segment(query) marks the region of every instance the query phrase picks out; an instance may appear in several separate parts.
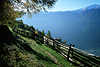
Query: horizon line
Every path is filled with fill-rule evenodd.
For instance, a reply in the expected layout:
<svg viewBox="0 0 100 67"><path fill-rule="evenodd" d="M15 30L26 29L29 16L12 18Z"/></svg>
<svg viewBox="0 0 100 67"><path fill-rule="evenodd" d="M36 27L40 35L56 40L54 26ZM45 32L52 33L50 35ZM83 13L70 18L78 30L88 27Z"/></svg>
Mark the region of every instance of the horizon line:
<svg viewBox="0 0 100 67"><path fill-rule="evenodd" d="M85 7L78 8L74 9L70 9L58 10L51 10L53 9L49 10L48 8L47 12L61 12L70 11L74 11L87 8L88 7L94 5L100 5L100 4L91 4Z"/></svg>

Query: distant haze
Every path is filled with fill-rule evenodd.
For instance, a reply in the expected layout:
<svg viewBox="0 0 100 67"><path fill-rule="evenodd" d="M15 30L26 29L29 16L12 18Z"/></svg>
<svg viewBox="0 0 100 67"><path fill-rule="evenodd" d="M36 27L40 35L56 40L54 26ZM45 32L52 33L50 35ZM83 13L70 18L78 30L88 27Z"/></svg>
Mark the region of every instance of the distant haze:
<svg viewBox="0 0 100 67"><path fill-rule="evenodd" d="M57 1L53 8L52 8L47 11L53 11L51 12L60 11L70 11L82 8L86 8L84 7L94 4L100 4L100 0L57 0Z"/></svg>
<svg viewBox="0 0 100 67"><path fill-rule="evenodd" d="M69 42L67 43L71 43L75 44L75 47L82 49L95 54L100 56L100 48L99 50L100 46L100 5L95 4L93 5L92 5L88 7L74 11L68 11L60 12L56 12L42 13L34 15L33 16L32 18L27 18L29 17L25 16L22 18L25 24L33 25L36 29L43 30L46 32L49 30L50 30L53 37L55 38L59 37L57 38L63 38L61 39L66 40Z"/></svg>

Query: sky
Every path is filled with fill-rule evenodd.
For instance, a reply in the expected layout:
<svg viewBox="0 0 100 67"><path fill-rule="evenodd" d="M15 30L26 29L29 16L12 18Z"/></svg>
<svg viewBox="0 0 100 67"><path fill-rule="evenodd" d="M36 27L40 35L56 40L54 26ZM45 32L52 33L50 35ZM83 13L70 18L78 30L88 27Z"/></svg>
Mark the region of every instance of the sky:
<svg viewBox="0 0 100 67"><path fill-rule="evenodd" d="M100 0L58 0L54 6L54 7L48 10L49 11L62 11L71 10L69 11L74 10L87 7L87 6L95 4L99 4L100 6Z"/></svg>

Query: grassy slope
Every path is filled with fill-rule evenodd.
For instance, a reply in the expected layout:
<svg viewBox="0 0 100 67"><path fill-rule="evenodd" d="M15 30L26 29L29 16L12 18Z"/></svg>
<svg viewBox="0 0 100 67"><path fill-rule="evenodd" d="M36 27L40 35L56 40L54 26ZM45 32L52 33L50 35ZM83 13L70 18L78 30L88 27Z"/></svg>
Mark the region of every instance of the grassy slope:
<svg viewBox="0 0 100 67"><path fill-rule="evenodd" d="M18 33L15 33L9 28L7 26L1 26L1 30L0 31L2 34L0 34L0 35L4 37L2 39L1 37L0 44L0 67L70 67L74 66L69 64L72 64L70 63L69 62L65 60L65 58L58 53L52 49L48 47L43 44L38 44L33 40L29 38L25 37L22 36L17 34ZM10 40L9 38L10 36ZM6 30L5 28L6 27Z"/></svg>
<svg viewBox="0 0 100 67"><path fill-rule="evenodd" d="M37 44L34 40L24 37L23 37L19 35L18 37L17 35L17 40L15 42L1 43L0 44L0 67L5 67L3 66L10 67L74 67L72 64L65 60L65 58L55 51L53 49L49 48L43 44L41 45L42 44Z"/></svg>
<svg viewBox="0 0 100 67"><path fill-rule="evenodd" d="M38 60L37 64L38 63L44 64L42 65L45 67L74 67L73 64L72 66L70 62L69 64L69 62L65 60L65 58L55 51L53 49L49 48L43 44L42 45L38 44L33 40L28 38L22 37L23 40L24 38L25 42L26 40L28 44L29 43L31 48L36 52L38 53L36 54L32 54L36 57L34 58ZM41 55L38 55L39 54Z"/></svg>

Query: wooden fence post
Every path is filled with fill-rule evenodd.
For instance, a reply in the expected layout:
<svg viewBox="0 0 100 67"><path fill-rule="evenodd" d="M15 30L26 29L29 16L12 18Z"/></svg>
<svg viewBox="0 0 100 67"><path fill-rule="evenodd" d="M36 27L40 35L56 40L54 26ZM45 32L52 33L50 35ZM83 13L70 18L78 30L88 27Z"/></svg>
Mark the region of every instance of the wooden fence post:
<svg viewBox="0 0 100 67"><path fill-rule="evenodd" d="M74 46L73 47L75 46L72 44L70 44L69 47L67 58L67 60L69 60L71 51L73 49L70 47ZM73 52L72 53L73 55Z"/></svg>

